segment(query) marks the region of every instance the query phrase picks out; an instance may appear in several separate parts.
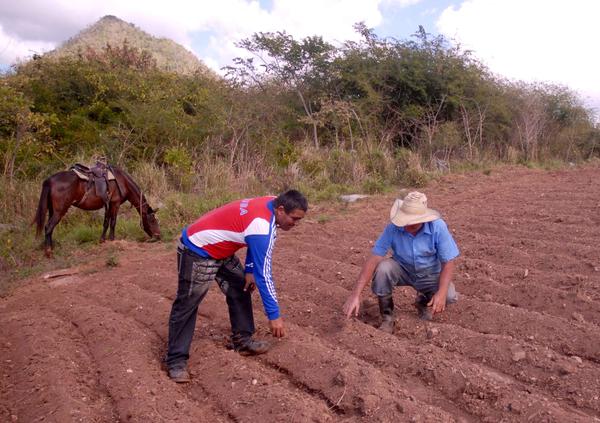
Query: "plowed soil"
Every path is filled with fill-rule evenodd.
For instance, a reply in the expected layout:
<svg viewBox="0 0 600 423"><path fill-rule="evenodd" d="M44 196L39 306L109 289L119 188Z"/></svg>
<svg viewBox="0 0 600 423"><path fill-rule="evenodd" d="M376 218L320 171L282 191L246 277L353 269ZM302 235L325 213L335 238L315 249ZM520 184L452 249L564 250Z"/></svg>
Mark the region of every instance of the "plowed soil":
<svg viewBox="0 0 600 423"><path fill-rule="evenodd" d="M376 330L379 320L376 299L365 289L361 316L347 321L340 311L378 234L387 223L393 196L371 197L353 203L311 207L306 219L290 232L280 231L274 257L274 273L288 333L267 355L245 358L225 348L230 327L224 297L215 285L202 304L190 361L193 383L178 386L169 380L162 365L167 335L167 319L176 289L175 245L171 243L149 244L117 241L103 246L71 275L45 279L37 275L0 302L0 422L100 422L123 421L148 422L344 422L348 421L417 422L600 422L600 168L590 167L550 172L517 168L447 177L425 188L431 207L441 210L462 251L454 278L461 300L430 322L419 321L412 304L415 292L403 287L394 292L398 322L393 336ZM258 296L254 300L259 338L271 339ZM107 267L107 256L117 248L118 266Z"/></svg>

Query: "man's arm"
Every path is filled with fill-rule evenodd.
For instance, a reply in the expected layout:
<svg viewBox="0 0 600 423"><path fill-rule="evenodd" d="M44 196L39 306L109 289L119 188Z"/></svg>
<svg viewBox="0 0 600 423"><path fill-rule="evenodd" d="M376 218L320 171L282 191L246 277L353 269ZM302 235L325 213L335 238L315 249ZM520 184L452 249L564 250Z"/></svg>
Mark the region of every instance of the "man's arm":
<svg viewBox="0 0 600 423"><path fill-rule="evenodd" d="M343 306L343 311L348 319L353 314L357 317L360 307L360 295L367 283L372 279L374 272L378 265L385 257L372 254L367 260L363 266L359 275L357 281L351 294Z"/></svg>
<svg viewBox="0 0 600 423"><path fill-rule="evenodd" d="M246 264L252 263L252 273L254 277L254 281L260 294L273 336L278 337L284 337L286 332L280 313L273 279L271 270L272 266L271 260L274 243L274 237L271 229L268 235L254 235L246 236L245 240L248 247ZM246 266L246 273L250 269ZM248 284L248 277L246 281Z"/></svg>
<svg viewBox="0 0 600 423"><path fill-rule="evenodd" d="M432 307L433 314L442 312L445 310L446 304L447 294L455 266L454 259L440 264L442 267L440 275L438 291L435 293L430 301L427 305Z"/></svg>
<svg viewBox="0 0 600 423"><path fill-rule="evenodd" d="M447 293L455 267L455 260L460 254L458 247L449 230L445 222L441 219L435 222L436 226L436 233L435 238L437 253L442 267L440 276L438 292L432 298L428 305L433 307L433 313L439 313L445 310Z"/></svg>
<svg viewBox="0 0 600 423"><path fill-rule="evenodd" d="M246 256L245 264L244 269L245 267L245 282L244 291L248 291L252 293L256 287L256 282L254 276L254 264L252 261L251 255L249 252Z"/></svg>

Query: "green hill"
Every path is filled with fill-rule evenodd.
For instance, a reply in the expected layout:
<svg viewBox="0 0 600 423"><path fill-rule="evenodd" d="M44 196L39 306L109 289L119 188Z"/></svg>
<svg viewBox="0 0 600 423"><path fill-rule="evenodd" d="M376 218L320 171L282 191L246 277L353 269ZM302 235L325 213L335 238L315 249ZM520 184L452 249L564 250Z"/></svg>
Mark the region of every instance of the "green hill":
<svg viewBox="0 0 600 423"><path fill-rule="evenodd" d="M199 71L200 73L215 74L193 54L180 45L169 39L155 37L138 28L134 25L126 22L114 16L109 15L102 18L94 24L79 33L48 54L51 57L76 56L90 49L99 51L108 45L115 46L121 46L125 41L132 47L148 51L152 56L160 70L182 74L192 74Z"/></svg>

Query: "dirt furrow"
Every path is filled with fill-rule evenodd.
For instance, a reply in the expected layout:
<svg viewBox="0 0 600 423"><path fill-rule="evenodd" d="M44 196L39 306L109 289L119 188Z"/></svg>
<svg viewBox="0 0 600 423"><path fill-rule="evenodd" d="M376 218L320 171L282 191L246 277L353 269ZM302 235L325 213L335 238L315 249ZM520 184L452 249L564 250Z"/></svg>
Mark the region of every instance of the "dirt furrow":
<svg viewBox="0 0 600 423"><path fill-rule="evenodd" d="M304 277L306 284L301 291L305 293L300 300L297 295L288 311L295 323L300 323L320 338L327 340L333 345L341 345L354 354L378 366L384 367L384 373L395 374L402 378L407 374L415 378L419 378L423 384L439 390L451 401L460 406L467 412L480 416L497 416L491 421L497 421L498 416L509 417L513 411L522 411L531 407L532 401L541 407L551 401L542 390L532 388L517 382L510 376L500 374L464 360L457 354L444 351L444 348L434 348L429 344L414 346L415 340L410 336L405 340L390 340L388 336L374 329L370 325L360 326L358 332L345 329L346 325L330 302L326 304L318 300L318 294L313 295L315 284L308 284L310 278ZM527 402L523 403L514 395L515 391L527 392ZM556 416L573 413L567 409L557 408L551 412ZM424 333L424 325L411 316L409 324L419 326ZM330 315L327 326L321 321L323 315ZM574 413L572 418L576 418L581 420L581 415ZM435 381L432 377L433 370L437 375ZM521 419L513 415L512 419ZM457 375L457 368L462 372ZM446 386L442 381L449 381ZM400 324L406 323L401 320Z"/></svg>
<svg viewBox="0 0 600 423"><path fill-rule="evenodd" d="M533 240L529 237L516 235L510 233L500 236L483 232L472 231L470 230L460 234L459 240L461 245L466 245L474 247L479 247L499 244L524 254L531 255L535 257L542 257L550 255L557 256L563 256L569 261L575 261L581 266L582 271L599 272L600 270L595 270L593 263L597 266L600 265L600 256L597 250L590 246L588 241L587 245L578 245L572 242L567 238L560 241L549 241L538 239Z"/></svg>
<svg viewBox="0 0 600 423"><path fill-rule="evenodd" d="M431 322L418 321L412 303L415 294L409 287L394 290L398 328L392 336L373 328L380 322L376 299L365 290L361 317L346 322L340 311L373 244L387 223L389 210L397 194L372 196L353 203L311 204L306 218L290 232L280 231L274 256L274 275L289 336L275 343L271 352L259 357L243 357L225 348L230 329L225 299L215 285L201 306L190 362L193 382L185 387L170 382L163 367L168 314L177 286L174 242L150 244L119 241L94 248L90 255L77 275L46 280L34 276L0 302L0 374L0 420L12 421L194 421L241 422L252 421L364 421L557 422L600 421L600 291L600 256L595 245L600 234L600 169L597 165L550 171L511 167L444 176L423 189L432 208L441 210L462 251L454 278L461 300ZM258 337L272 340L258 295L253 296ZM116 267L106 268L109 257Z"/></svg>
<svg viewBox="0 0 600 423"><path fill-rule="evenodd" d="M137 323L134 319L97 304L85 292L85 283L79 283L84 292L74 292L72 296L65 295L48 306L67 323L74 324L85 338L98 372L100 383L105 387L113 401L119 420L142 421L171 421L181 414L189 416L194 419L224 421L215 410L201 402L187 402L185 392L168 380L161 369L160 356L158 352L162 344L157 338L156 334ZM130 342L131 338L136 340L133 348Z"/></svg>
<svg viewBox="0 0 600 423"><path fill-rule="evenodd" d="M189 402L200 401L208 393L209 399L233 421L252 421L267 413L279 420L290 416L290 410L306 410L294 413L293 418L297 421L328 421L330 413L324 402L304 393L276 372L226 349L223 341L228 337L229 329L215 330L214 322L229 322L222 293L215 286L201 305L196 339L193 345L190 363L190 368L194 376L194 383L188 392L190 398L181 401ZM134 283L123 281L112 285L110 289L120 291L116 300L107 287L91 283L92 288L85 295L94 301L147 327L155 333L160 340L158 357L163 357L167 329L166 324L171 303L160 294L146 288L149 286L157 289L157 282L164 279L160 273L154 277L147 278L141 282L137 277ZM140 311L153 309L153 315L148 319ZM248 407L248 405L258 405L261 407Z"/></svg>
<svg viewBox="0 0 600 423"><path fill-rule="evenodd" d="M568 318L597 324L600 320L600 295L593 280L586 276L511 267L499 265L478 259L473 259L467 256L458 259L458 268L454 279L459 291L488 302L494 302L541 312L559 317ZM352 289L360 270L362 257L345 262L321 257L304 250L297 257L297 267L306 273L321 280L325 283ZM287 243L286 247L293 248L294 243Z"/></svg>
<svg viewBox="0 0 600 423"><path fill-rule="evenodd" d="M11 311L5 310L2 314L4 333L19 333L19 337L4 337L0 345L2 359L1 368L2 379L0 392L8 414L1 419L4 421L79 421L102 422L118 421L114 411L111 397L97 381L95 364L86 351L86 347L78 335L76 327L58 318L52 313L38 308L35 316L23 311ZM60 348L56 342L57 338L61 340ZM27 388L23 387L23 381L27 381Z"/></svg>

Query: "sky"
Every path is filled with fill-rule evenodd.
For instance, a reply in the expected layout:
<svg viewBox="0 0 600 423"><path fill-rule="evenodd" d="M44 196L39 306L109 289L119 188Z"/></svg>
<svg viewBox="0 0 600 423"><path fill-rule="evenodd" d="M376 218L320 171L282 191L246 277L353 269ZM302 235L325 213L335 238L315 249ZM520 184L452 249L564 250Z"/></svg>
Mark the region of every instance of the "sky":
<svg viewBox="0 0 600 423"><path fill-rule="evenodd" d="M508 79L532 82L545 82L565 85L578 92L589 107L600 110L600 85L597 81L600 68L600 55L597 50L600 33L600 0L269 0L0 0L0 69L6 69L17 61L53 49L105 15L114 15L155 36L170 38L184 46L210 67L218 70L246 52L235 47L235 43L259 31L285 31L298 39L311 35L320 35L332 43L358 39L352 24L363 21L381 37L408 38L422 25L428 33L444 35L469 50L493 72Z"/></svg>

